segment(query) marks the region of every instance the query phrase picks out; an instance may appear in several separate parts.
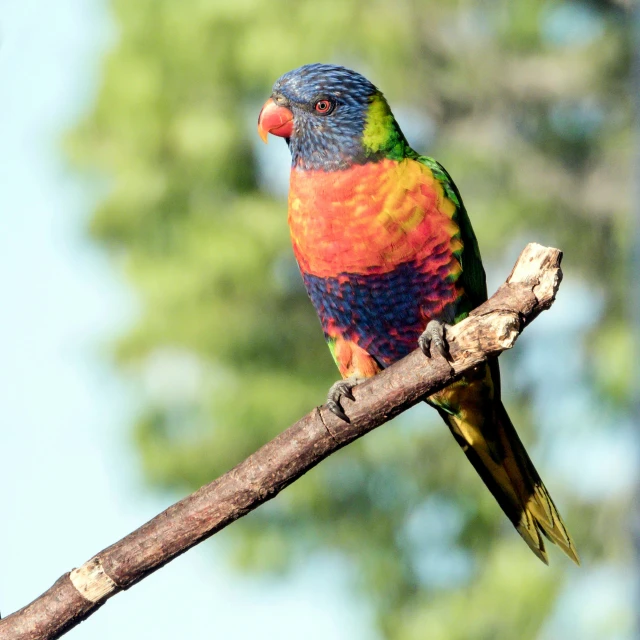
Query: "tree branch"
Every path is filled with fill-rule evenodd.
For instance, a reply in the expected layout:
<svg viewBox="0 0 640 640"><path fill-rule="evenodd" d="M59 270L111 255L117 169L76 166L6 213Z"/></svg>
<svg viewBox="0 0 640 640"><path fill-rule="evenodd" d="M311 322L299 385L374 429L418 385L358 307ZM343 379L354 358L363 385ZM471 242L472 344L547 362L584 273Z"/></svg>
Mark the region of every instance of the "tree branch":
<svg viewBox="0 0 640 640"><path fill-rule="evenodd" d="M58 638L96 611L108 598L138 582L173 559L270 499L329 455L414 405L426 396L444 387L478 364L512 347L524 327L553 303L562 275L560 268L562 252L530 243L522 253L508 279L490 299L471 313L469 317L447 331L451 363L438 356L427 358L418 350L353 390L356 401L343 400L343 407L351 422L343 422L324 407L315 409L230 471L172 506L124 538L99 553L81 567L62 576L51 588L30 604L0 621L0 640L41 640Z"/></svg>

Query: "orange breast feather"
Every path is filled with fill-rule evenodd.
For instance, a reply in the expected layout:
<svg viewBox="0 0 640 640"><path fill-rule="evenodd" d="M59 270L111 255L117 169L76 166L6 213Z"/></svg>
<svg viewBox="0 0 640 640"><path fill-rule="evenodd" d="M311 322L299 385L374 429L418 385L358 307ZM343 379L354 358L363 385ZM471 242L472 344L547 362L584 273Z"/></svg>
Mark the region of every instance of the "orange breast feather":
<svg viewBox="0 0 640 640"><path fill-rule="evenodd" d="M354 166L346 170L331 172L292 169L289 198L289 222L295 256L303 272L322 277L334 277L341 273L372 274L389 272L401 263L416 261L429 271L447 274L455 282L460 271L460 264L453 254L460 250L459 229L454 219L455 206L445 195L441 186L427 167L414 160L388 160Z"/></svg>

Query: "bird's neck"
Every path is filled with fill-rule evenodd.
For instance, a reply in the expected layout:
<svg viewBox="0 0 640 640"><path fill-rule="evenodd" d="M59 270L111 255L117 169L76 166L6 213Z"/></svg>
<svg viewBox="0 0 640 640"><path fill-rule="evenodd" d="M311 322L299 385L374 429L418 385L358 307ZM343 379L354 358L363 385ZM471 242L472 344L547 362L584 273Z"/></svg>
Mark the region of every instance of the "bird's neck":
<svg viewBox="0 0 640 640"><path fill-rule="evenodd" d="M356 165L361 165L376 159L367 156L358 135L324 133L317 135L313 132L302 132L288 140L292 161L292 170L322 171L327 172L342 171Z"/></svg>
<svg viewBox="0 0 640 640"><path fill-rule="evenodd" d="M382 159L399 160L416 155L410 147L406 139L394 117L386 100L380 92L370 97L366 118L366 123L361 138L361 142L367 156Z"/></svg>

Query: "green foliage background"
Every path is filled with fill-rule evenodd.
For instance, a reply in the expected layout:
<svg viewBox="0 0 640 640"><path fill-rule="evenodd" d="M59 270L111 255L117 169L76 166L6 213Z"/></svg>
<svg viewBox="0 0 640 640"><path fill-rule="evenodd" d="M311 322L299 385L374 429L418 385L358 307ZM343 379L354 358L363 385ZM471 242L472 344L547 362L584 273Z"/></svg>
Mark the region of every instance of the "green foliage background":
<svg viewBox="0 0 640 640"><path fill-rule="evenodd" d="M212 0L112 0L112 10L119 37L104 61L101 87L95 107L70 137L69 150L78 168L92 168L108 187L92 219L90 233L109 253L140 301L138 318L114 349L123 373L139 385L143 407L132 429L149 484L160 489L192 490L224 472L323 399L336 372L290 253L284 199L260 188L255 117L274 80L285 71L311 61L334 61L359 69L385 91L392 105L422 116L435 131L418 150L438 158L455 178L467 205L486 261L506 267L506 257L530 240L553 243L566 251L566 277L583 281L605 301L600 325L584 341L584 364L598 362L586 386L612 413L623 410L630 395L631 331L625 319L632 106L629 93L630 35L628 10L617 2L399 0L395 2L247 0L220 2ZM382 636L394 640L538 637L572 570L554 553L551 570L539 565L514 533L436 416L420 408L332 457L223 537L238 566L248 571L284 572L315 554L336 553L352 567L359 592L370 601ZM625 562L631 551L625 527L626 494L609 502L587 499L547 478L586 563ZM505 382L508 407L526 442L536 442L527 390ZM517 348L506 369L518 368Z"/></svg>

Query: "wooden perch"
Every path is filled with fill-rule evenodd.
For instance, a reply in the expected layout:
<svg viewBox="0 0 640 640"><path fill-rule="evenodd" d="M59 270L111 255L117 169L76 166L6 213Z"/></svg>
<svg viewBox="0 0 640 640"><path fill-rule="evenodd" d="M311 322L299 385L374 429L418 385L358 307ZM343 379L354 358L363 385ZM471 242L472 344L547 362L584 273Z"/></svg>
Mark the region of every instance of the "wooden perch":
<svg viewBox="0 0 640 640"><path fill-rule="evenodd" d="M560 264L562 252L530 243L520 256L509 278L490 299L471 313L469 317L447 331L451 363L436 355L428 359L418 350L353 390L355 401L343 400L343 407L351 422L344 422L324 407L316 408L230 471L172 506L121 540L100 552L82 566L62 576L51 588L30 604L0 621L0 640L41 640L58 638L93 613L115 594L130 587L173 559L270 499L329 455L404 411L428 395L446 386L471 368L511 347L525 326L553 303L561 278Z"/></svg>

